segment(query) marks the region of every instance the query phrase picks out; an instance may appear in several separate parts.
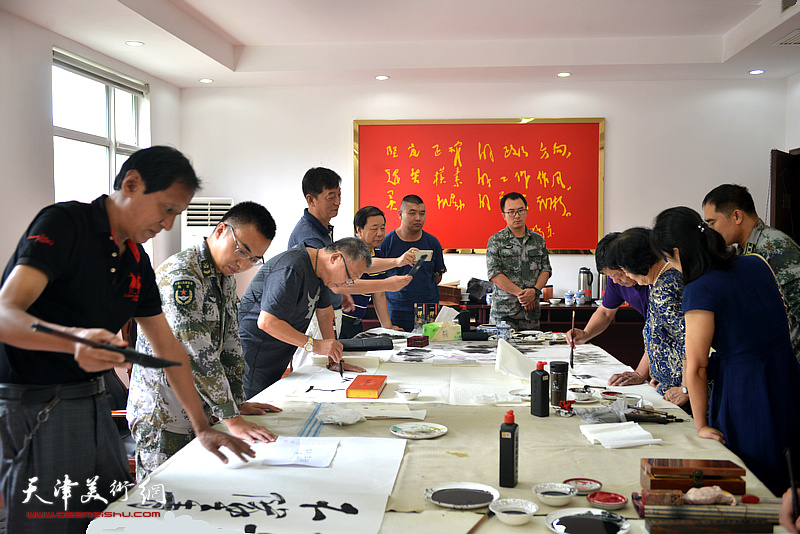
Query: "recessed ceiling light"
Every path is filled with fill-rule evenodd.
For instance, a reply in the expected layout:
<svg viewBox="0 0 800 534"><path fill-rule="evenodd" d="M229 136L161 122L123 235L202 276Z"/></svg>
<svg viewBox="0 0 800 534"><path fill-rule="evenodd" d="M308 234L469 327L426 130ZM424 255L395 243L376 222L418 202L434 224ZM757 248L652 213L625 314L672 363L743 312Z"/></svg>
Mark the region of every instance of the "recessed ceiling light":
<svg viewBox="0 0 800 534"><path fill-rule="evenodd" d="M569 72L561 72L556 75L559 77L567 77L571 76L571 73Z"/></svg>
<svg viewBox="0 0 800 534"><path fill-rule="evenodd" d="M764 74L765 71L761 69L756 69L749 71L749 74L753 75L757 75Z"/></svg>
<svg viewBox="0 0 800 534"><path fill-rule="evenodd" d="M213 79L207 78L201 78L203 79L199 79L199 82L204 84L208 84L213 83Z"/></svg>
<svg viewBox="0 0 800 534"><path fill-rule="evenodd" d="M375 77L375 79L381 81L388 80L390 77L387 75L379 75Z"/></svg>
<svg viewBox="0 0 800 534"><path fill-rule="evenodd" d="M133 40L128 40L130 41L126 41L126 45L130 46L131 47L139 47L144 46L145 43L141 41Z"/></svg>

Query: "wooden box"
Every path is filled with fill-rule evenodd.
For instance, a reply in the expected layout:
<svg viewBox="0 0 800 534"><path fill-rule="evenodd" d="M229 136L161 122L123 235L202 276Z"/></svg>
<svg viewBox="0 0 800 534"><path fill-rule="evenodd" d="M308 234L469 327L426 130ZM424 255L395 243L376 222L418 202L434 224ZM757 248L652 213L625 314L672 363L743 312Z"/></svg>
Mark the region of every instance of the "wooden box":
<svg viewBox="0 0 800 534"><path fill-rule="evenodd" d="M693 487L716 486L735 495L745 494L746 486L745 482L741 477L745 475L745 469L728 460L687 459L641 458L640 481L643 489L676 489L685 492Z"/></svg>
<svg viewBox="0 0 800 534"><path fill-rule="evenodd" d="M440 302L449 302L457 304L461 304L461 288L458 286L442 285L438 285L439 294L439 298Z"/></svg>
<svg viewBox="0 0 800 534"><path fill-rule="evenodd" d="M346 391L346 398L362 398L377 399L385 388L387 381L387 375L373 375L359 374L350 384Z"/></svg>

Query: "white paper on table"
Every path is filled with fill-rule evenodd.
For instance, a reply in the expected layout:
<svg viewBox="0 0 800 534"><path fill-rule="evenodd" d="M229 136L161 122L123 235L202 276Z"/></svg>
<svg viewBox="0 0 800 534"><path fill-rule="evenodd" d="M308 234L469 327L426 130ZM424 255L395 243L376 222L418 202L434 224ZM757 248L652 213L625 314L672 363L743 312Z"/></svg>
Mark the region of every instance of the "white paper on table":
<svg viewBox="0 0 800 534"><path fill-rule="evenodd" d="M326 468L330 466L335 456L340 443L339 439L325 438L294 438L279 436L275 442L267 444L263 449L263 455L256 454L262 465L296 465L309 467Z"/></svg>
<svg viewBox="0 0 800 534"><path fill-rule="evenodd" d="M536 365L519 351L504 340L498 340L497 351L497 356L495 364L495 369L506 375L512 376L526 380L530 380L531 373L536 370Z"/></svg>
<svg viewBox="0 0 800 534"><path fill-rule="evenodd" d="M623 423L607 423L580 425L580 429L583 435L593 444L597 442L601 443L605 448L622 448L653 444L659 444L663 441L657 438L653 438L651 434L635 422L625 422Z"/></svg>

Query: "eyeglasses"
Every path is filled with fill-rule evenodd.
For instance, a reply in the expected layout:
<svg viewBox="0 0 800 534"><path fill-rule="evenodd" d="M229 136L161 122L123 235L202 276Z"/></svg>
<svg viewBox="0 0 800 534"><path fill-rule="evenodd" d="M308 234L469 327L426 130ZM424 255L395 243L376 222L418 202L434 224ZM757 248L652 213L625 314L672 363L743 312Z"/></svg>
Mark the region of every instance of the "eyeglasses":
<svg viewBox="0 0 800 534"><path fill-rule="evenodd" d="M342 255L341 258L344 264L347 278L344 283L347 285L352 285L356 282L355 281L350 274L345 260L344 255Z"/></svg>
<svg viewBox="0 0 800 534"><path fill-rule="evenodd" d="M226 227L230 228L232 237L235 245L235 255L243 259L247 259L250 263L254 265L259 263L263 263L263 257L254 257L240 247L233 226L227 223L223 223Z"/></svg>
<svg viewBox="0 0 800 534"><path fill-rule="evenodd" d="M520 208L522 209L504 211L506 212L503 212L510 217L523 216L527 213L528 209L526 208Z"/></svg>

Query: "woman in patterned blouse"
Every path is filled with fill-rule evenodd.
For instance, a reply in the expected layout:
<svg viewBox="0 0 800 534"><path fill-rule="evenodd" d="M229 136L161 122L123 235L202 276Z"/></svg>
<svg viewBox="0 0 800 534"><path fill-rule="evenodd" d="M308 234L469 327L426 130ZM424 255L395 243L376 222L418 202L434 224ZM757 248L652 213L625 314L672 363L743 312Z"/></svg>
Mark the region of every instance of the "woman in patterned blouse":
<svg viewBox="0 0 800 534"><path fill-rule="evenodd" d="M685 326L682 308L683 283L681 274L653 251L650 244L651 229L637 227L625 231L613 242L611 256L622 271L640 285L650 285L650 294L644 332L645 352L636 372L644 383L649 377L650 382L665 399L689 411L689 399L688 392L682 382L683 368L685 357Z"/></svg>

